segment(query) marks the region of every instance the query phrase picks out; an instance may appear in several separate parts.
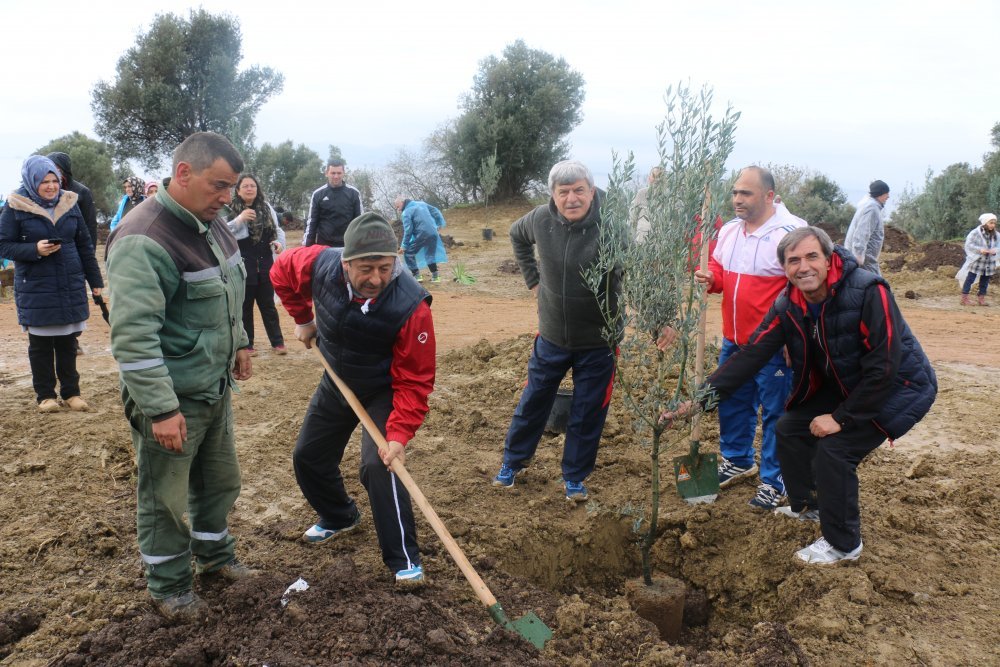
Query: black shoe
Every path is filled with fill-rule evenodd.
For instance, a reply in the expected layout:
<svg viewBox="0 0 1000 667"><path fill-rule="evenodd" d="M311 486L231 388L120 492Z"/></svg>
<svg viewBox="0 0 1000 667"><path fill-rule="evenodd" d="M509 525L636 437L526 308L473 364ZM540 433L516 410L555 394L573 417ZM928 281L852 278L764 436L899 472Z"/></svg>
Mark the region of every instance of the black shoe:
<svg viewBox="0 0 1000 667"><path fill-rule="evenodd" d="M153 606L162 616L168 620L182 622L192 622L206 618L208 611L208 605L191 590L189 590L164 598L153 598Z"/></svg>

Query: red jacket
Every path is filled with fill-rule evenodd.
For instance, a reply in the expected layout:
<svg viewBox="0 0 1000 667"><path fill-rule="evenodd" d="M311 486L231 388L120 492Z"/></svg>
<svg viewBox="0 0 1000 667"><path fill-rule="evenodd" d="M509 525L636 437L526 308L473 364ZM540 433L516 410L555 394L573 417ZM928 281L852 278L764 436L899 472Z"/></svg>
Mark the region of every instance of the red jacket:
<svg viewBox="0 0 1000 667"><path fill-rule="evenodd" d="M808 225L805 221L789 213L782 203L774 206L774 215L753 233L747 235L744 220L737 218L729 222L719 231L717 245L710 258L709 269L713 274L713 281L709 288L710 293L722 292L723 335L727 339L744 346L788 281L777 257L777 244L791 229Z"/></svg>
<svg viewBox="0 0 1000 667"><path fill-rule="evenodd" d="M392 377L393 407L386 424L386 439L406 445L422 423L428 411L428 397L434 386L436 362L436 343L430 306L422 301L399 332L393 350L390 371ZM314 264L318 255L329 247L315 244L311 246L290 249L280 254L270 273L275 290L287 312L298 325L308 324L314 321L311 284ZM356 301L364 303L365 299L354 297Z"/></svg>

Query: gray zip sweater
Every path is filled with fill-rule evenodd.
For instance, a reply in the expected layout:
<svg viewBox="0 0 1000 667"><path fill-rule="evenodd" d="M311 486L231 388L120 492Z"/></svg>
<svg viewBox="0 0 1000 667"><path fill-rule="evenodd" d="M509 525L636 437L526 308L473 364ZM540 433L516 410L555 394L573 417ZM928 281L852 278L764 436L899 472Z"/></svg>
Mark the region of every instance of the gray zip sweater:
<svg viewBox="0 0 1000 667"><path fill-rule="evenodd" d="M601 224L600 209L603 193L598 189L588 215L579 222L571 223L558 213L553 201L538 207L511 225L510 236L515 256L528 289L538 286L537 297L540 334L548 341L563 348L574 350L590 349L609 346L602 331L607 327L600 303L605 302L610 312L618 313L621 284L621 269L614 270L605 282L609 288L599 298L590 290L582 275L583 269L597 260Z"/></svg>

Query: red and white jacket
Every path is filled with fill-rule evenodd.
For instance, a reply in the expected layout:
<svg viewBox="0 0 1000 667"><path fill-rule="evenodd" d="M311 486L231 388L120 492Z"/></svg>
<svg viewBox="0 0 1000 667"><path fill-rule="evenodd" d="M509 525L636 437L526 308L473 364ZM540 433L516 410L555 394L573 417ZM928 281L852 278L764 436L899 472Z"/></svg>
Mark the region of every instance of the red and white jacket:
<svg viewBox="0 0 1000 667"><path fill-rule="evenodd" d="M774 205L774 215L753 233L747 234L744 221L738 218L726 223L718 233L718 241L709 261L709 269L714 276L708 292L723 294L723 336L738 345L745 345L756 328L787 283L786 275L777 257L777 246L786 233L798 227L807 226L808 222L791 214L782 203Z"/></svg>

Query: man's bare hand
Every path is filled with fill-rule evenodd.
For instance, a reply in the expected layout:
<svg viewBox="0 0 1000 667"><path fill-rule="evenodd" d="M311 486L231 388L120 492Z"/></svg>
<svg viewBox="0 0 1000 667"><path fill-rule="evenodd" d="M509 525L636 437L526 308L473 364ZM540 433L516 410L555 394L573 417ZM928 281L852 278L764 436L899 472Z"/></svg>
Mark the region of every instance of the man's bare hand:
<svg viewBox="0 0 1000 667"><path fill-rule="evenodd" d="M392 461L398 459L401 464L405 465L405 448L399 441L388 441L388 450L380 450L379 454L383 462L387 468L391 468Z"/></svg>
<svg viewBox="0 0 1000 667"><path fill-rule="evenodd" d="M670 411L664 411L659 418L659 423L666 428L670 428L675 421L686 419L695 413L693 401L685 401L677 406L676 410Z"/></svg>
<svg viewBox="0 0 1000 667"><path fill-rule="evenodd" d="M315 323L308 323L310 324L296 325L294 332L296 339L302 342L307 349L312 349L312 340L317 337L317 327Z"/></svg>
<svg viewBox="0 0 1000 667"><path fill-rule="evenodd" d="M187 435L186 421L182 413L178 412L175 416L152 424L153 438L167 450L174 451L179 453L183 451L183 443L186 441Z"/></svg>
<svg viewBox="0 0 1000 667"><path fill-rule="evenodd" d="M839 423L833 418L831 414L822 414L814 418L810 424L810 431L812 435L818 438L825 437L840 432L842 429Z"/></svg>
<svg viewBox="0 0 1000 667"><path fill-rule="evenodd" d="M661 331L656 341L656 347L661 351L665 352L676 342L679 336L678 332L673 328L669 326L665 326Z"/></svg>
<svg viewBox="0 0 1000 667"><path fill-rule="evenodd" d="M237 351L233 368L233 375L235 379L241 381L250 379L252 375L252 363L249 349L245 348Z"/></svg>
<svg viewBox="0 0 1000 667"><path fill-rule="evenodd" d="M712 271L699 269L695 271L694 275L695 279L699 284L708 285L710 286L713 282L714 278L714 274Z"/></svg>

